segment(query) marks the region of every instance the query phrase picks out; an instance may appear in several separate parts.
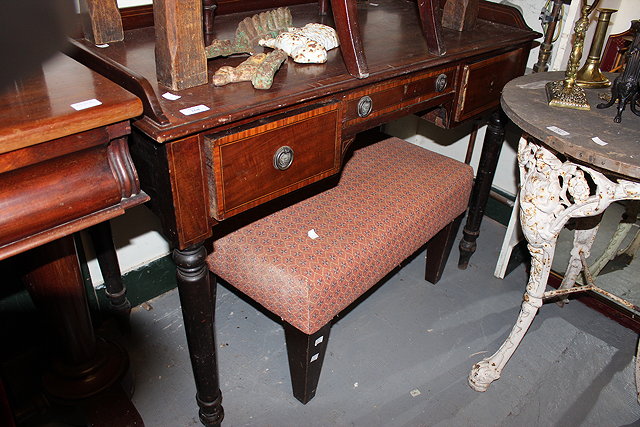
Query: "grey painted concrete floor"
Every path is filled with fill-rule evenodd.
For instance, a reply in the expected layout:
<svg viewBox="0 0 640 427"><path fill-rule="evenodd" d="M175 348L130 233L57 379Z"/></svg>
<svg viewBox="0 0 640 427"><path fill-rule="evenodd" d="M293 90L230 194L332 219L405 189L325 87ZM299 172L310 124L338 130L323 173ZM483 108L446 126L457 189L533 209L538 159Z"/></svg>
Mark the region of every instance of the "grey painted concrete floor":
<svg viewBox="0 0 640 427"><path fill-rule="evenodd" d="M505 227L485 218L476 252L467 271L457 270L457 247L453 251L442 280L435 286L423 281L424 254L420 254L334 324L317 394L307 405L300 404L291 393L282 325L219 284L216 319L218 354L226 426L617 426L640 425L640 407L636 400L634 377L634 354L638 335L574 300L562 309L553 303L543 306L526 337L501 376L484 394L473 391L467 384L467 374L474 363L498 349L515 322L527 278L524 266L520 266L502 281L492 276ZM177 293L175 289L149 302L153 309L134 308L129 349L136 375L136 392L133 400L148 427L199 425L193 383Z"/></svg>

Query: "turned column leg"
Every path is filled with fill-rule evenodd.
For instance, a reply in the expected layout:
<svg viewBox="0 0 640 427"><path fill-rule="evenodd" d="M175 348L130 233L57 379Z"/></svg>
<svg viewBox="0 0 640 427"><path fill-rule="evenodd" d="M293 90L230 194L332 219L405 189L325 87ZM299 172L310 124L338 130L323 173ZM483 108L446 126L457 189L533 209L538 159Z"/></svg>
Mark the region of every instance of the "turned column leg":
<svg viewBox="0 0 640 427"><path fill-rule="evenodd" d="M357 2L353 0L331 0L331 5L333 13L336 30L340 40L340 49L348 72L353 76L357 78L365 78L369 76L368 68L365 57L359 25L357 9Z"/></svg>
<svg viewBox="0 0 640 427"><path fill-rule="evenodd" d="M82 399L98 394L122 378L128 368L128 358L125 351L115 344L102 340L97 340L94 334L86 295L72 236L67 236L34 249L25 254L25 272L23 279L28 290L38 308L44 312L47 319L60 341L63 354L57 358L52 370L44 376L44 388L54 397L68 401Z"/></svg>
<svg viewBox="0 0 640 427"><path fill-rule="evenodd" d="M470 258L476 250L476 242L491 188L504 138L506 118L501 110L497 110L491 115L486 132L477 173L471 195L467 220L465 227L463 229L463 237L459 245L460 255L458 266L461 269L466 269L468 265Z"/></svg>
<svg viewBox="0 0 640 427"><path fill-rule="evenodd" d="M109 301L111 311L124 318L128 318L131 309L131 305L126 296L126 288L123 282L116 251L113 242L111 227L108 221L96 225L91 227L87 230L91 238L99 265L103 276L106 290L106 295Z"/></svg>
<svg viewBox="0 0 640 427"><path fill-rule="evenodd" d="M177 268L177 281L185 328L191 362L197 390L196 399L200 408L199 415L201 422L208 427L219 426L224 416L223 408L221 404L222 396L219 385L214 328L215 304L216 293L215 283L211 283L210 274L205 264L206 250L202 243L183 250L174 249L173 258Z"/></svg>

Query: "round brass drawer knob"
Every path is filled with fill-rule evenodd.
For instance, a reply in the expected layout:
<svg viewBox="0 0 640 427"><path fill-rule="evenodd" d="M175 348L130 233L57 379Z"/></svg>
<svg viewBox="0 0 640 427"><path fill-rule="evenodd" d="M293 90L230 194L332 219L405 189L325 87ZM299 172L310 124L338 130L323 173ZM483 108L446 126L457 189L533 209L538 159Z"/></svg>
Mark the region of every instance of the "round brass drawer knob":
<svg viewBox="0 0 640 427"><path fill-rule="evenodd" d="M281 170L285 170L289 168L293 162L294 156L294 152L291 147L287 146L283 146L277 149L275 153L273 159L273 164L275 169Z"/></svg>
<svg viewBox="0 0 640 427"><path fill-rule="evenodd" d="M445 74L439 74L437 78L435 84L435 91L440 92L444 91L447 86L447 75Z"/></svg>
<svg viewBox="0 0 640 427"><path fill-rule="evenodd" d="M358 102L357 106L357 110L358 116L362 118L366 117L372 112L373 108L373 103L372 99L368 96L363 96Z"/></svg>

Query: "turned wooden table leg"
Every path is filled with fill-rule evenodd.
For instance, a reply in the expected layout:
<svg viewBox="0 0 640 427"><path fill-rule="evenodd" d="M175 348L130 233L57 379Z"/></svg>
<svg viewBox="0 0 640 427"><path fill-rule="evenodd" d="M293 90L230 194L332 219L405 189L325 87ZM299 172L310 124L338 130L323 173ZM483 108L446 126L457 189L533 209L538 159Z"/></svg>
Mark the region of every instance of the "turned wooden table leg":
<svg viewBox="0 0 640 427"><path fill-rule="evenodd" d="M197 390L196 399L200 409L199 416L202 423L208 427L219 426L225 415L221 404L222 396L219 385L214 328L216 291L215 283L211 283L209 271L205 263L207 253L202 243L183 250L174 249L173 258L177 268L177 281L190 357Z"/></svg>
<svg viewBox="0 0 640 427"><path fill-rule="evenodd" d="M470 200L467 221L463 231L463 237L459 244L460 256L458 266L461 269L466 269L470 258L476 250L476 241L479 235L479 229L481 224L491 188L500 152L504 139L506 118L500 109L491 115L484 139L479 165Z"/></svg>
<svg viewBox="0 0 640 427"><path fill-rule="evenodd" d="M348 72L353 76L357 78L365 78L369 76L369 72L364 52L358 20L357 6L357 2L353 0L331 0L331 5L333 13L336 30L340 40L340 49Z"/></svg>
<svg viewBox="0 0 640 427"><path fill-rule="evenodd" d="M131 305L126 296L126 288L123 282L116 251L113 242L111 227L109 222L105 221L87 229L92 241L101 272L103 276L106 290L106 295L110 304L110 310L119 316L124 318L128 318L131 310Z"/></svg>
<svg viewBox="0 0 640 427"><path fill-rule="evenodd" d="M63 354L57 358L52 370L46 374L43 381L46 391L55 398L67 401L81 400L100 393L123 378L129 367L128 357L125 350L113 343L95 338L90 316L87 299L77 257L73 236L67 236L34 249L25 255L26 272L22 278L37 307L44 312L47 319L60 341Z"/></svg>

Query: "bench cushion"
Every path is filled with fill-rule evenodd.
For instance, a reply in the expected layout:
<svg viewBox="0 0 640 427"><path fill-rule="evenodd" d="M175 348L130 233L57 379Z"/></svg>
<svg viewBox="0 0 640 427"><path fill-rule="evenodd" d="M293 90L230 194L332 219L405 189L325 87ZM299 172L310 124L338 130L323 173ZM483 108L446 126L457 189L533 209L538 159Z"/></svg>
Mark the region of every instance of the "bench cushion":
<svg viewBox="0 0 640 427"><path fill-rule="evenodd" d="M214 250L207 260L210 269L221 278L287 322L307 334L314 333L406 259L466 209L473 179L472 169L467 165L396 138L390 138L355 151L352 158L346 163L337 186L256 221L215 241ZM318 236L315 240L307 234L313 229Z"/></svg>

